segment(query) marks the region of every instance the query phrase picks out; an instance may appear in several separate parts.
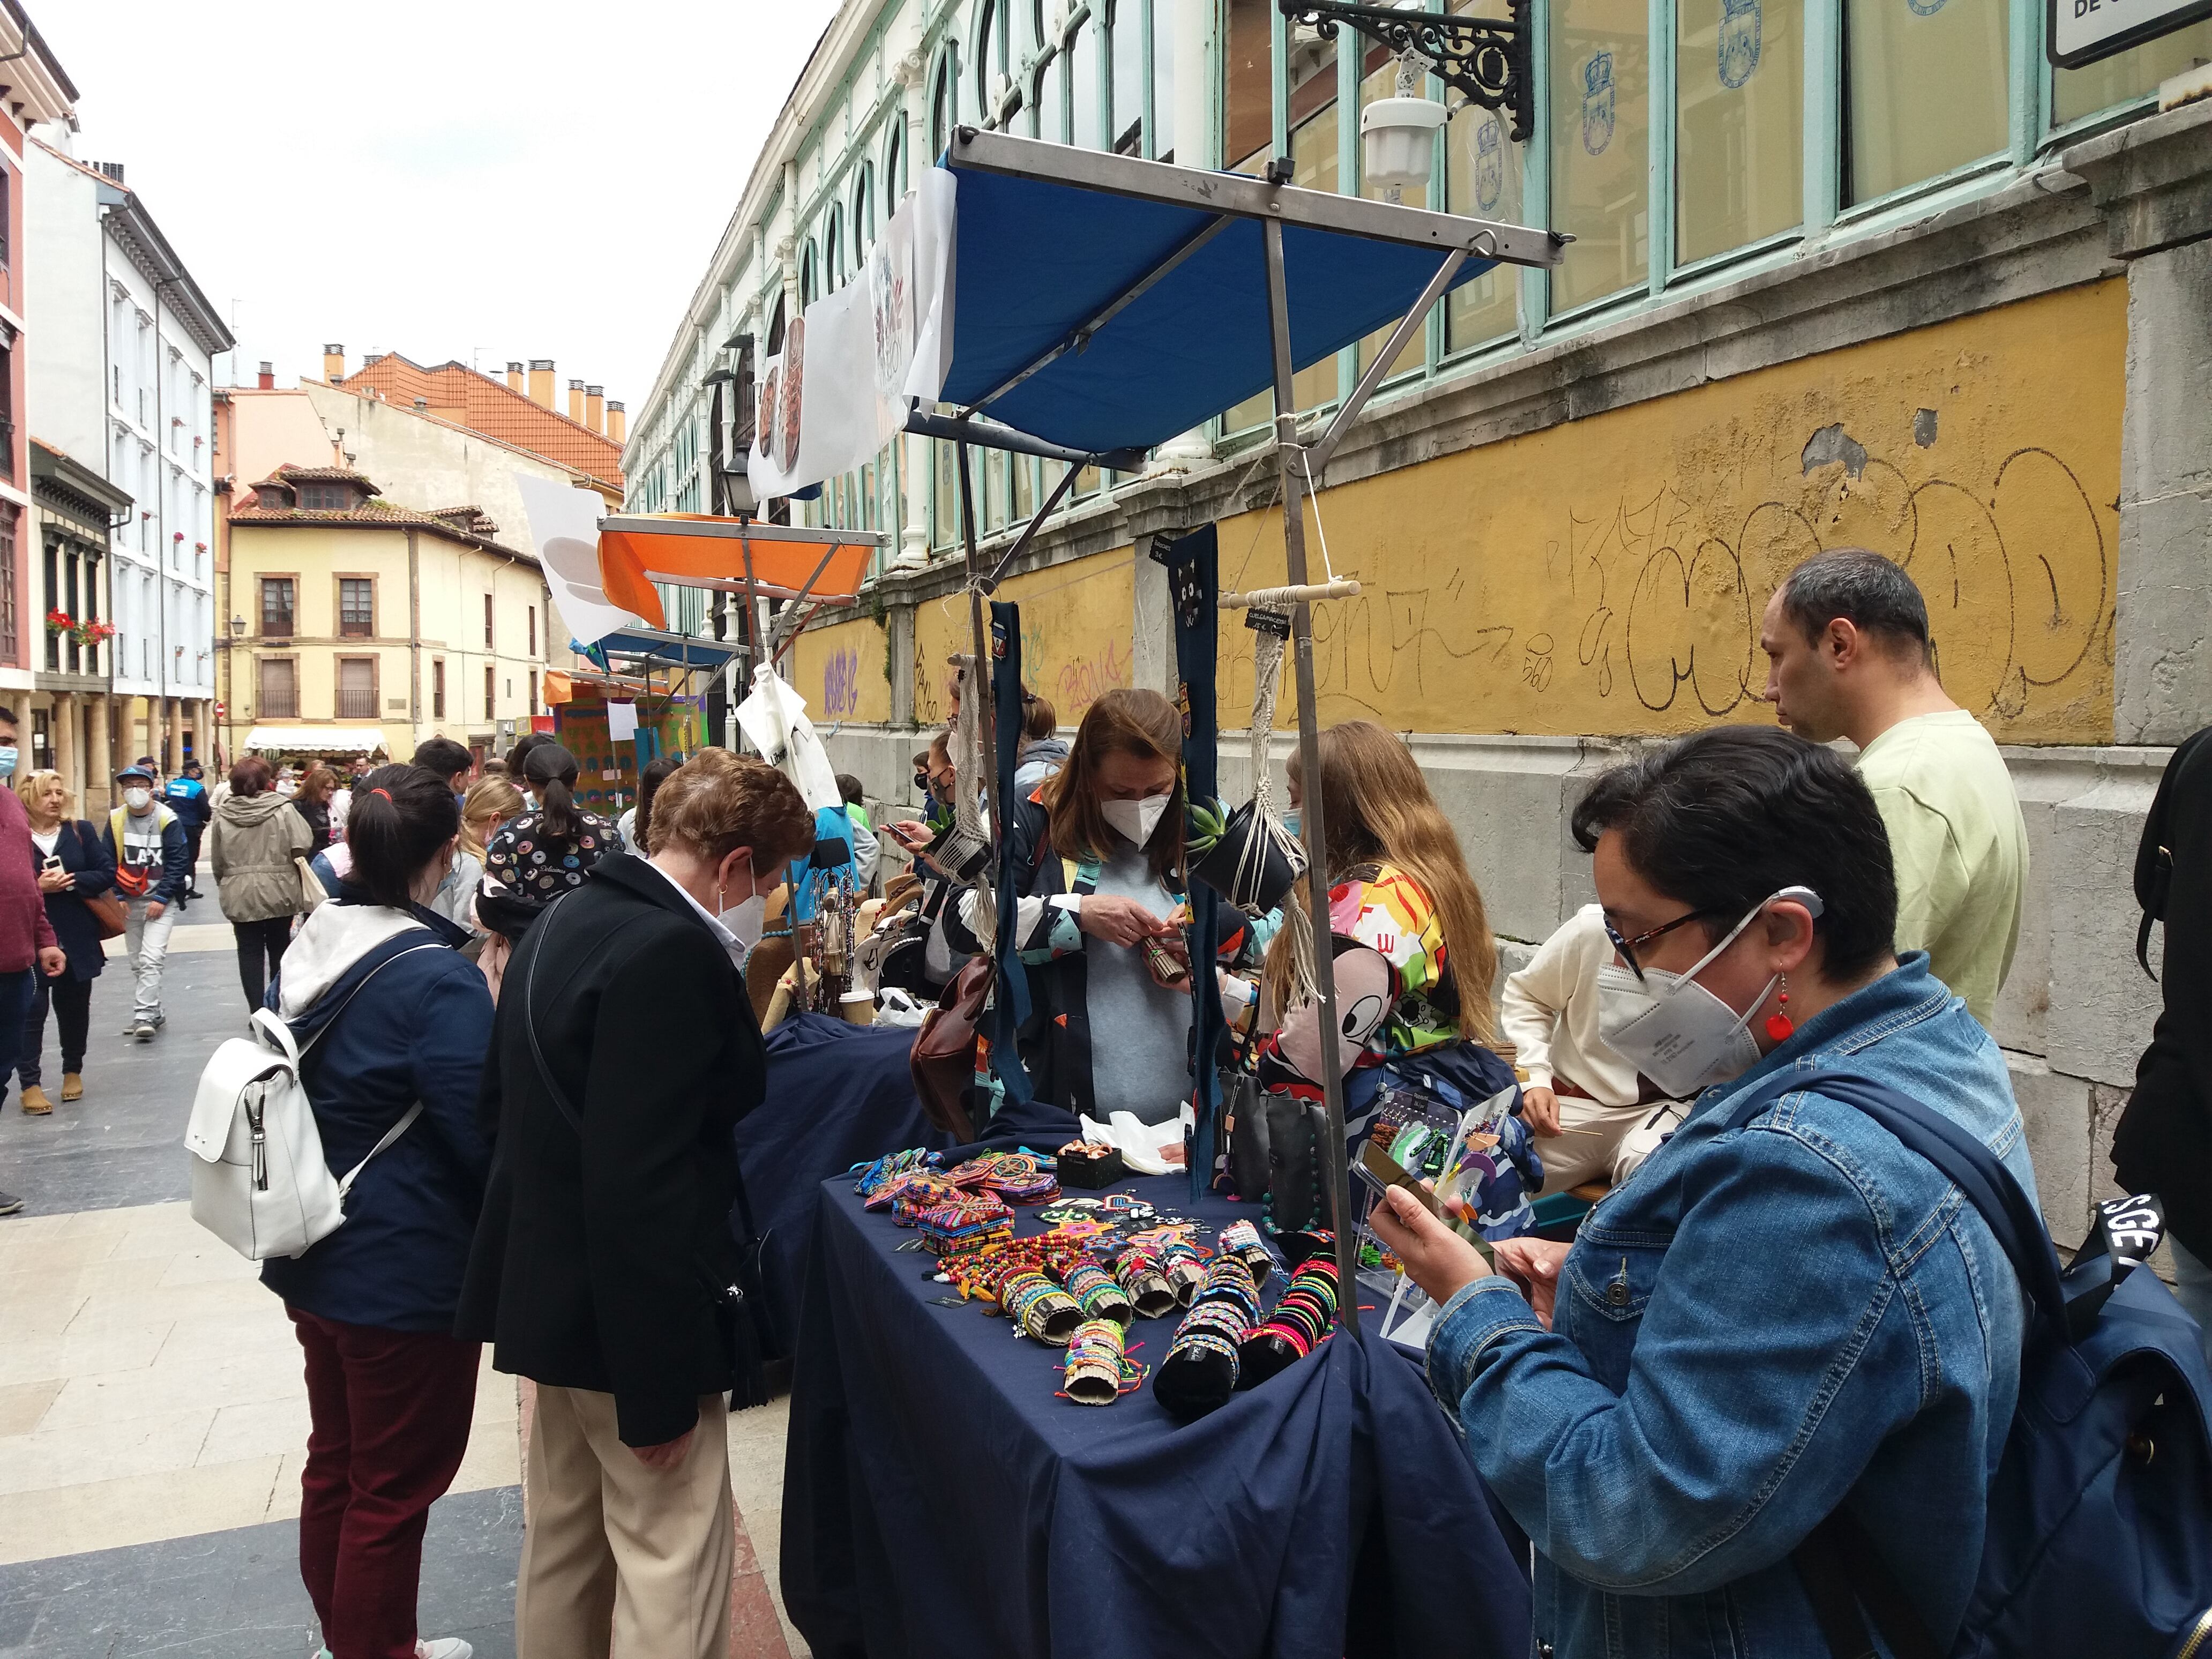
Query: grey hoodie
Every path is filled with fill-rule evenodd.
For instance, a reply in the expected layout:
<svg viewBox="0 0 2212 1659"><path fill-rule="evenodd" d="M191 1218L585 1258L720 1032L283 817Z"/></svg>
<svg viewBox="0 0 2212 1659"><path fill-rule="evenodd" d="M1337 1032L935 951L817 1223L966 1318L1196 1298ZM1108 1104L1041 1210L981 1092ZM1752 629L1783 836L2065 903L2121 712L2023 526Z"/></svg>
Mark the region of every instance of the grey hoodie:
<svg viewBox="0 0 2212 1659"><path fill-rule="evenodd" d="M225 917L233 922L262 921L295 915L303 908L302 885L295 859L305 854L313 842L312 830L289 799L270 790L253 796L231 795L215 810L210 833L210 854Z"/></svg>

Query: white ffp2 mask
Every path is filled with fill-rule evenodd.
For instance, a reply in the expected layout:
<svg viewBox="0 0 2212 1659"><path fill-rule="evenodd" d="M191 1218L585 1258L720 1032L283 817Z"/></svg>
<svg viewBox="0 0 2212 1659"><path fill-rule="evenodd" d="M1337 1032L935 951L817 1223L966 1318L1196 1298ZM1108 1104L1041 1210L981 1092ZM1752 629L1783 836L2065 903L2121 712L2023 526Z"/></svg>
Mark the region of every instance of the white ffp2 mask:
<svg viewBox="0 0 2212 1659"><path fill-rule="evenodd" d="M1109 825L1139 848L1147 845L1172 799L1172 791L1132 800L1118 799L1101 802L1101 813Z"/></svg>
<svg viewBox="0 0 2212 1659"><path fill-rule="evenodd" d="M1705 1088L1729 1081L1750 1069L1762 1056L1748 1024L1782 976L1772 976L1746 1012L1740 1013L1695 980L1772 902L1785 897L1804 903L1816 919L1823 911L1822 901L1808 888L1784 888L1754 907L1692 968L1681 974L1646 967L1641 983L1631 970L1615 963L1599 969L1601 1033L1607 1043L1674 1099L1688 1099Z"/></svg>

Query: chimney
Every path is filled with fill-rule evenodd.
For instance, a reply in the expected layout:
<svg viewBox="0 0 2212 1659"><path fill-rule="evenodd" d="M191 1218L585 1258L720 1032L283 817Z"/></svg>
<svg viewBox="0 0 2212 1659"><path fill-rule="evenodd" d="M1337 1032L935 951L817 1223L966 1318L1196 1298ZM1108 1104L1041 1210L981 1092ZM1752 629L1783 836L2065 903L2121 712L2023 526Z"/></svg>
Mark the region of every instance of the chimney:
<svg viewBox="0 0 2212 1659"><path fill-rule="evenodd" d="M325 380L332 384L341 381L345 376L344 349L342 343L326 343L324 348L324 369Z"/></svg>
<svg viewBox="0 0 2212 1659"><path fill-rule="evenodd" d="M585 413L585 383L579 380L570 380L568 384L568 416L572 420L582 424Z"/></svg>
<svg viewBox="0 0 2212 1659"><path fill-rule="evenodd" d="M264 361L258 364L258 388L264 390L274 389L274 379L273 362Z"/></svg>
<svg viewBox="0 0 2212 1659"><path fill-rule="evenodd" d="M509 361L506 366L506 385L509 390L519 394L525 394L524 364L518 361Z"/></svg>
<svg viewBox="0 0 2212 1659"><path fill-rule="evenodd" d="M426 397L418 397L413 399L413 407L418 411L427 411L429 404Z"/></svg>
<svg viewBox="0 0 2212 1659"><path fill-rule="evenodd" d="M528 395L532 400L549 409L553 408L554 375L554 360L530 360Z"/></svg>
<svg viewBox="0 0 2212 1659"><path fill-rule="evenodd" d="M607 436L619 446L626 441L626 417L623 403L619 402L608 402L605 406Z"/></svg>
<svg viewBox="0 0 2212 1659"><path fill-rule="evenodd" d="M587 385L585 389L586 403L585 423L595 433L605 433L604 386L597 385Z"/></svg>

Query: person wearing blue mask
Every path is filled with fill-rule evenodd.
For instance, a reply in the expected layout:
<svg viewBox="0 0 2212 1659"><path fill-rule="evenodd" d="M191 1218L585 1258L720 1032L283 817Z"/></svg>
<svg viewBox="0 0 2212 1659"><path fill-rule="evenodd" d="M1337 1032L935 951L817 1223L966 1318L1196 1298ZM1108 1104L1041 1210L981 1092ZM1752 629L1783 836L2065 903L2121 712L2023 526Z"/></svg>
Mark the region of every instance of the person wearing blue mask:
<svg viewBox="0 0 2212 1659"><path fill-rule="evenodd" d="M66 972L67 959L55 936L36 878L38 866L24 806L11 787L0 789L0 1079L14 1075L27 1013L36 991L35 972L51 980ZM0 781L12 780L18 762L17 723L14 711L0 707ZM14 1213L24 1207L21 1198L0 1191L0 1215Z"/></svg>

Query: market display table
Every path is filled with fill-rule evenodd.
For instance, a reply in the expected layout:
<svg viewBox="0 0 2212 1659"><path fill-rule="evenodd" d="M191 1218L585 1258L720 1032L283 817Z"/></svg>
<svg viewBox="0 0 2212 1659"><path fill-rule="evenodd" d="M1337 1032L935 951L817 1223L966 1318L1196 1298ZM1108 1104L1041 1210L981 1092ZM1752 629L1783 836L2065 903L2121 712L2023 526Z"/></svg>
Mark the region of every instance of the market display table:
<svg viewBox="0 0 2212 1659"><path fill-rule="evenodd" d="M761 1246L763 1287L783 1353L789 1353L799 1327L799 1307L821 1183L853 1165L910 1146L948 1147L952 1139L930 1124L912 1085L909 1059L915 1030L860 1026L810 1012L794 1017L767 1033L767 1083L762 1105L739 1121L732 1133Z"/></svg>
<svg viewBox="0 0 2212 1659"><path fill-rule="evenodd" d="M1522 1559L1504 1540L1465 1451L1410 1360L1380 1340L1334 1337L1308 1358L1197 1422L1178 1425L1146 1386L1106 1407L1085 1407L1056 1396L1065 1351L1021 1338L976 1304L941 1307L931 1256L900 1248L919 1235L862 1207L848 1177L822 1187L795 1367L783 1510L781 1577L787 1610L818 1658L1162 1659L1164 1656L1519 1659L1529 1650L1530 1599ZM1179 1175L1119 1184L1162 1211L1203 1221L1202 1240L1253 1208L1212 1198L1192 1206ZM1181 1313L1130 1328L1132 1357L1157 1367ZM1042 1231L1034 1210L1021 1210L1021 1233Z"/></svg>

